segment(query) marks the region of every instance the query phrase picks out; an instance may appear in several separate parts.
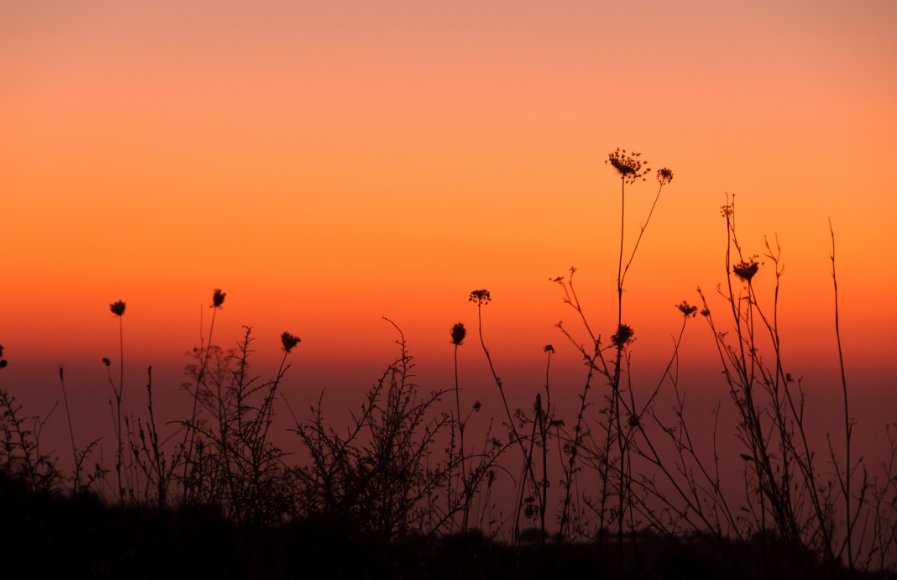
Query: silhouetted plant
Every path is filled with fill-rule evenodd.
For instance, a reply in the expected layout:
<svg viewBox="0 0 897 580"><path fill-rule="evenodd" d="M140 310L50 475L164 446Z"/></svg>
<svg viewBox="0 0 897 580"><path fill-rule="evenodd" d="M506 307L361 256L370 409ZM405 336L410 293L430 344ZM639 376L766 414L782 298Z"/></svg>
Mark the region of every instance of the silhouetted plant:
<svg viewBox="0 0 897 580"><path fill-rule="evenodd" d="M119 319L120 341L120 380L117 388L112 382L110 373L109 378L113 391L115 405L114 412L116 419L116 425L115 425L117 444L115 469L117 478L118 486L119 501L124 503L125 495L125 488L123 484L123 462L124 456L122 416L123 383L124 371L123 342L123 315L125 312L126 304L122 301L118 301L110 305L110 310ZM110 407L113 403L110 399ZM104 358L104 363L108 360ZM108 370L109 364L106 364Z"/></svg>

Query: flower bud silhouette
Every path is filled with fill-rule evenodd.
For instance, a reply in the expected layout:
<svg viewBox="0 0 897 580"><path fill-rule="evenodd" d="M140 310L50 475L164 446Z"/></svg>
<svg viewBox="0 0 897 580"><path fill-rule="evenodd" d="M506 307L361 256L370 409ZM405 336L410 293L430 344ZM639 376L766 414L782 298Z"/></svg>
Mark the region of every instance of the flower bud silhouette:
<svg viewBox="0 0 897 580"><path fill-rule="evenodd" d="M225 298L226 294L221 291L221 289L215 289L213 296L213 307L218 309L222 305Z"/></svg>
<svg viewBox="0 0 897 580"><path fill-rule="evenodd" d="M457 346L460 346L466 335L466 330L463 323L458 323L453 326L451 333L452 343Z"/></svg>
<svg viewBox="0 0 897 580"><path fill-rule="evenodd" d="M125 311L126 305L123 301L119 301L110 305L110 309L112 313L118 316L122 316Z"/></svg>

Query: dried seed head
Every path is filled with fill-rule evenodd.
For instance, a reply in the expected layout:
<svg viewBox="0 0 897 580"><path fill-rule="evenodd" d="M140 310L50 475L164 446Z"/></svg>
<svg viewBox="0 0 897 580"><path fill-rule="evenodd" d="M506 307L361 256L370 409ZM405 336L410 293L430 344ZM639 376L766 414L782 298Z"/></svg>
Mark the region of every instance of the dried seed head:
<svg viewBox="0 0 897 580"><path fill-rule="evenodd" d="M756 256L746 261L743 261L733 267L733 273L737 275L742 280L749 283L759 270L760 263L755 261Z"/></svg>
<svg viewBox="0 0 897 580"><path fill-rule="evenodd" d="M125 311L126 305L123 301L119 301L110 305L110 309L112 313L118 316L122 316Z"/></svg>
<svg viewBox="0 0 897 580"><path fill-rule="evenodd" d="M225 298L226 294L219 289L215 289L213 296L213 307L216 308L221 307Z"/></svg>
<svg viewBox="0 0 897 580"><path fill-rule="evenodd" d="M475 290L470 293L469 301L476 303L478 305L487 305L491 300L490 294L488 290L483 289L481 290Z"/></svg>
<svg viewBox="0 0 897 580"><path fill-rule="evenodd" d="M109 359L104 357L103 359L102 357L102 361L105 366L110 367L111 363Z"/></svg>
<svg viewBox="0 0 897 580"><path fill-rule="evenodd" d="M651 170L647 167L642 167L648 163L643 163L639 158L641 154L636 152L627 154L625 149L622 150L617 148L614 152L610 153L605 163L609 163L617 174L627 183L633 183L638 180L646 181L644 176Z"/></svg>
<svg viewBox="0 0 897 580"><path fill-rule="evenodd" d="M452 343L457 346L460 346L466 335L466 330L463 323L458 323L453 326L451 333Z"/></svg>
<svg viewBox="0 0 897 580"><path fill-rule="evenodd" d="M661 186L670 183L673 177L673 173L669 168L663 168L657 171L657 179Z"/></svg>
<svg viewBox="0 0 897 580"><path fill-rule="evenodd" d="M709 316L710 314L710 313L709 309L705 307L700 312L701 315L705 317Z"/></svg>
<svg viewBox="0 0 897 580"><path fill-rule="evenodd" d="M282 342L284 350L288 353L299 343L302 342L300 338L294 336L287 332L284 332L281 337Z"/></svg>
<svg viewBox="0 0 897 580"><path fill-rule="evenodd" d="M690 305L687 301L683 300L677 307L687 318L690 314L693 318L698 307Z"/></svg>
<svg viewBox="0 0 897 580"><path fill-rule="evenodd" d="M632 328L625 324L619 324L617 332L611 338L613 344L619 348L622 348L634 340L634 332Z"/></svg>
<svg viewBox="0 0 897 580"><path fill-rule="evenodd" d="M555 350L551 344L547 345L543 348L543 352L548 353L555 353Z"/></svg>

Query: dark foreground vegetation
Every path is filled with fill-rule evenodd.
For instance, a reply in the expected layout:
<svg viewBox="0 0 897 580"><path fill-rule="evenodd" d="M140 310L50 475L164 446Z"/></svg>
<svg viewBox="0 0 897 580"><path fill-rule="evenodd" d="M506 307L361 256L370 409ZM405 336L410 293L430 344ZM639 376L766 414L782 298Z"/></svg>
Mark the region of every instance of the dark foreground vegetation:
<svg viewBox="0 0 897 580"><path fill-rule="evenodd" d="M62 473L56 455L40 445L42 419L29 417L14 398L15 387L0 383L0 524L6 538L0 546L0 570L15 577L49 577L394 578L897 578L897 440L891 426L881 426L886 462L868 467L850 448L855 419L850 415L848 380L841 360L844 423L826 435L827 447L814 449L805 414L806 391L779 349L778 295L783 266L780 246L765 241L763 258L745 252L736 234L734 197L721 209L726 235L724 282L717 289L724 307L715 313L699 288L699 303L676 304L682 322L665 371L651 384L633 384L630 353L636 330L624 322L624 283L664 187L672 181L672 171L660 169L654 205L630 250L621 227L615 325L609 339L592 332L570 276L553 278L582 324L578 332L557 324L563 339L583 356L583 379L575 416L558 416L550 388L552 345L545 346L545 388L533 401L509 401L484 337L484 310L493 297L483 288L468 296L477 311L477 336L502 402L499 424L479 422L480 403L465 398L457 374L457 350L468 337L463 323L449 330L455 354L455 389L422 394L413 380L413 360L397 325L399 354L372 386L347 427L328 425L321 401L307 413L295 413L278 391L300 338L282 334L283 356L277 373L266 382L252 372L252 328L234 348L224 350L212 343L217 315L227 295L214 291L208 337L193 351L185 385L191 412L175 425L156 425L151 366L144 390L124 383L124 301L110 305L118 321L121 349L116 380L111 359L103 358L111 393L114 465L105 465L94 458L98 441L79 446L72 428L62 368L58 376L70 436L72 473ZM712 436L695 434L678 371L680 345L694 319L712 333L736 423L720 429L716 408ZM638 154L617 150L606 160L620 180L623 209L628 187L652 174ZM270 438L275 409L290 416L302 453L290 459ZM717 437L734 437L740 451L737 463L718 454ZM833 236L832 232L833 326L841 355ZM123 414L123 402L139 398L147 405L143 415ZM770 275L771 294L761 301L754 282ZM662 396L675 402L671 411L656 404ZM739 474L736 487L726 481L730 473Z"/></svg>
<svg viewBox="0 0 897 580"><path fill-rule="evenodd" d="M5 476L0 479L0 511L4 527L15 532L7 535L2 548L4 574L17 578L75 577L114 578L390 578L423 579L486 578L651 578L664 579L789 578L802 577L806 562L798 561L775 533L760 534L744 543L726 542L727 558L720 554L714 542L699 534L673 538L642 529L624 543L625 572L621 574L616 558L600 557L598 542L568 542L556 534L542 548L539 529L532 528L522 532L519 544L513 545L488 538L478 531L433 536L411 533L392 543L377 534L360 530L353 523L326 518L304 518L266 529L239 525L207 505L160 509L146 504L110 505L95 493L62 494L30 492L22 482ZM855 573L851 577L845 567L826 571L819 560L813 564L821 577L897 578L893 573ZM605 549L616 554L615 538L606 533ZM764 554L758 563L752 553Z"/></svg>

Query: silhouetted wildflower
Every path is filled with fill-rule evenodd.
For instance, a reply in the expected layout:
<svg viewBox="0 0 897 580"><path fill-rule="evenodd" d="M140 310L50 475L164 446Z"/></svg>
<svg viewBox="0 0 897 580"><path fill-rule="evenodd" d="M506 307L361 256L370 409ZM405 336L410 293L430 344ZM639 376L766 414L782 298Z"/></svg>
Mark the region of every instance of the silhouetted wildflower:
<svg viewBox="0 0 897 580"><path fill-rule="evenodd" d="M487 305L491 300L490 294L488 290L483 289L481 290L475 290L470 293L469 301L476 303L478 305Z"/></svg>
<svg viewBox="0 0 897 580"><path fill-rule="evenodd" d="M673 177L673 173L670 169L666 168L661 168L663 169L658 170L657 175L658 182L662 185L670 183Z"/></svg>
<svg viewBox="0 0 897 580"><path fill-rule="evenodd" d="M118 316L122 316L125 311L126 305L123 301L119 301L110 305L110 309L112 313Z"/></svg>
<svg viewBox="0 0 897 580"><path fill-rule="evenodd" d="M677 307L686 317L690 315L694 317L698 307L690 305L687 301L683 300Z"/></svg>
<svg viewBox="0 0 897 580"><path fill-rule="evenodd" d="M709 309L705 307L700 312L701 315L705 317L709 316L710 314L710 313Z"/></svg>
<svg viewBox="0 0 897 580"><path fill-rule="evenodd" d="M109 367L111 364L111 363L110 359L104 357L103 359L102 357L102 362L103 362L105 366Z"/></svg>
<svg viewBox="0 0 897 580"><path fill-rule="evenodd" d="M747 261L743 261L733 267L733 272L742 280L749 283L758 271L760 263L755 262L754 258L751 258Z"/></svg>
<svg viewBox="0 0 897 580"><path fill-rule="evenodd" d="M547 345L543 348L543 352L550 353L555 353L555 350L551 344Z"/></svg>
<svg viewBox="0 0 897 580"><path fill-rule="evenodd" d="M302 342L300 338L294 336L287 332L284 332L281 337L281 340L285 351L288 353L299 343Z"/></svg>
<svg viewBox="0 0 897 580"><path fill-rule="evenodd" d="M213 307L216 308L220 307L222 305L226 295L226 293L224 293L219 289L215 289L213 296Z"/></svg>
<svg viewBox="0 0 897 580"><path fill-rule="evenodd" d="M630 343L635 339L633 338L634 332L632 328L625 324L620 324L616 333L611 338L613 344L619 348L621 348Z"/></svg>
<svg viewBox="0 0 897 580"><path fill-rule="evenodd" d="M605 163L610 163L615 171L620 175L624 182L633 183L639 179L645 181L644 175L650 172L650 168L644 167L642 162L639 158L641 154L634 152L628 155L625 149L621 150L618 147L614 152L610 153Z"/></svg>
<svg viewBox="0 0 897 580"><path fill-rule="evenodd" d="M7 362L4 358L3 360L0 360L0 368L4 368L7 366Z"/></svg>
<svg viewBox="0 0 897 580"><path fill-rule="evenodd" d="M635 428L640 426L640 421L638 416L636 415L630 415L628 418L628 424L631 428Z"/></svg>
<svg viewBox="0 0 897 580"><path fill-rule="evenodd" d="M451 333L452 343L457 346L460 346L466 335L466 330L463 323L458 323L453 326Z"/></svg>
<svg viewBox="0 0 897 580"><path fill-rule="evenodd" d="M478 413L481 409L482 408L482 404L480 401L476 401L474 405L473 406L474 411Z"/></svg>

